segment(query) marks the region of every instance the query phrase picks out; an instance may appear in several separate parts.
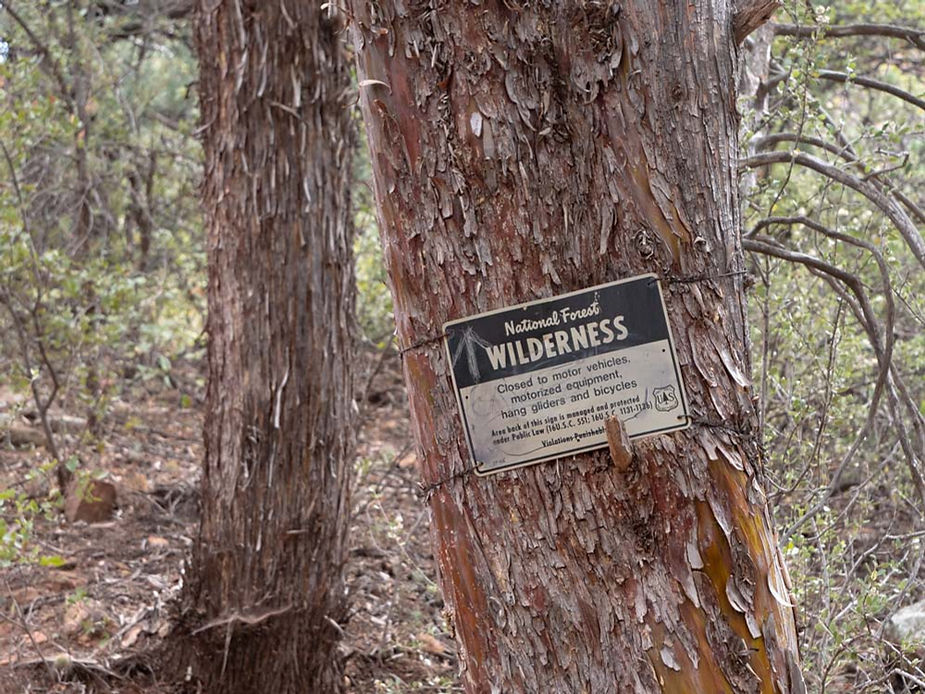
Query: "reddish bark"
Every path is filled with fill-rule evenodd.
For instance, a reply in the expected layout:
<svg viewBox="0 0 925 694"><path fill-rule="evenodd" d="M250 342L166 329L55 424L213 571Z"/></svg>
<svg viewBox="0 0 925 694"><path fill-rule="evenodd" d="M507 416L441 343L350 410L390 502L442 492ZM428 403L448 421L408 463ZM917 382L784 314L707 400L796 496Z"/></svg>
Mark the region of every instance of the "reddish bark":
<svg viewBox="0 0 925 694"><path fill-rule="evenodd" d="M391 2L369 5L356 0L350 4L383 243L391 282L407 383L425 485L430 486L434 546L461 653L463 681L468 692L802 692L793 615L761 486L761 463L749 368L736 178L735 45L732 2L725 0L697 3L554 3L549 9L496 1L428 6ZM444 321L647 272L660 275L695 423L686 431L634 441L635 458L625 475L610 463L607 450L484 478L463 474L470 461L442 345L436 340Z"/></svg>

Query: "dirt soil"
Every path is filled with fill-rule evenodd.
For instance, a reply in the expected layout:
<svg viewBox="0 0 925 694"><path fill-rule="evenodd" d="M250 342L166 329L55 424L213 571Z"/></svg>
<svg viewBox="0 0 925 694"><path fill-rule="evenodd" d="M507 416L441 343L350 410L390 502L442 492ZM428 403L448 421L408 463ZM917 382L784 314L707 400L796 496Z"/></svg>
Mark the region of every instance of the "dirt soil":
<svg viewBox="0 0 925 694"><path fill-rule="evenodd" d="M32 562L0 567L0 693L170 692L151 656L169 632L168 606L180 591L183 566L198 531L202 412L201 363L180 366L174 383L149 382L135 386L109 408L102 442L98 446L77 445L83 432L74 407L53 414L71 426L61 428L58 445L81 454L82 469L102 474L117 487L118 506L112 519L101 523L67 523L59 509L36 519L27 548L56 566ZM427 510L418 493L414 448L408 426L407 406L397 357L370 358L361 383L369 383L361 408L364 422L359 437L347 580L351 610L342 644L348 692L457 692L455 645L447 630L430 547ZM12 490L22 502L42 500L54 486L48 474L26 479L50 459L44 448L16 448L0 438L0 489ZM28 426L17 410L28 410L28 401L0 386L0 414Z"/></svg>

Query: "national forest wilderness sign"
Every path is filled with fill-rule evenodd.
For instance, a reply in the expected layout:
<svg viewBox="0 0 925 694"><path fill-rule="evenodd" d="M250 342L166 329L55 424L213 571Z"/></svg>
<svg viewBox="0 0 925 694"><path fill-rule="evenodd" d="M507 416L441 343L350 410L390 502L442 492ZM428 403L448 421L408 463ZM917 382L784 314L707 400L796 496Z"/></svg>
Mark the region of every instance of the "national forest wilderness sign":
<svg viewBox="0 0 925 694"><path fill-rule="evenodd" d="M688 426L687 404L657 276L643 275L543 300L526 303L446 323L444 329L456 393L476 473L488 474L573 455L607 445L604 422L611 414L622 420L628 436L634 438L678 430Z"/></svg>

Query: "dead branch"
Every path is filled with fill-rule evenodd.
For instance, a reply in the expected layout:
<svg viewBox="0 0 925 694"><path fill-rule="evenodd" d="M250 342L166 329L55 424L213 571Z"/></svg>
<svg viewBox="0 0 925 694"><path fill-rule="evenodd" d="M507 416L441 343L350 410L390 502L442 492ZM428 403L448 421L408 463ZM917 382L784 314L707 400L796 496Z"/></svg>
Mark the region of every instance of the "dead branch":
<svg viewBox="0 0 925 694"><path fill-rule="evenodd" d="M612 415L605 420L605 429L610 449L611 458L618 471L625 472L628 468L634 456L632 443L627 434L623 422L616 415Z"/></svg>
<svg viewBox="0 0 925 694"><path fill-rule="evenodd" d="M221 616L207 622L193 631L193 635L212 629L223 626L231 626L238 623L248 626L254 626L270 618L284 614L292 609L292 605L286 605L279 608L271 608L257 609L249 611L234 611L230 614Z"/></svg>

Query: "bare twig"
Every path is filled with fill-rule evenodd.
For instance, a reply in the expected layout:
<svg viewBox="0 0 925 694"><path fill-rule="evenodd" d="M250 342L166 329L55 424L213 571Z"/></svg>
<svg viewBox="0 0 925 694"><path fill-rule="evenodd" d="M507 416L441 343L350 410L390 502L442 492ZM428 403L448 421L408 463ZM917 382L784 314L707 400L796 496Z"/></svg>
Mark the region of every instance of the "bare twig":
<svg viewBox="0 0 925 694"><path fill-rule="evenodd" d="M48 671L52 679L56 679L54 670L45 658L41 649L34 637L27 623L21 607L16 599L8 580L4 580L11 601L16 611L20 621L17 625L16 621L9 620L18 626L25 632L35 651ZM4 619L9 619L4 615Z"/></svg>
<svg viewBox="0 0 925 694"><path fill-rule="evenodd" d="M220 616L203 624L192 632L193 635L218 627L232 625L238 623L248 626L253 626L273 617L281 615L292 610L292 605L287 605L277 608L272 608L256 609L249 611L241 611L235 610L229 614Z"/></svg>

